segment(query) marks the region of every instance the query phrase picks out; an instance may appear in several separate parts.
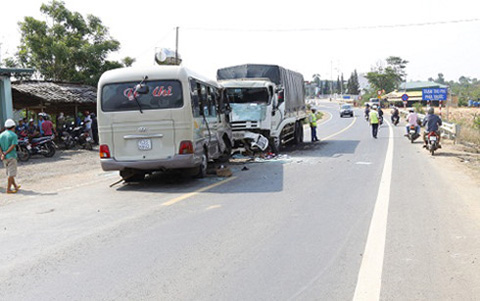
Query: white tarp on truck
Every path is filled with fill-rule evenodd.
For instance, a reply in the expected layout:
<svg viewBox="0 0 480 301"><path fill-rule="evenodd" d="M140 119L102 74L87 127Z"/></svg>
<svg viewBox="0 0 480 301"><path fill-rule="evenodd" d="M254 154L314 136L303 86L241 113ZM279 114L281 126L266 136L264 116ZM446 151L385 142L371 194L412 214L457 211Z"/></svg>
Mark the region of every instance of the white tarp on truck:
<svg viewBox="0 0 480 301"><path fill-rule="evenodd" d="M276 65L245 64L243 65L236 66L219 69L217 72L217 80L224 80L264 78L268 78L269 80L277 85L283 86L284 90L284 97L286 108L286 112L288 113L306 109L305 100L304 83L304 79L302 74L292 71Z"/></svg>

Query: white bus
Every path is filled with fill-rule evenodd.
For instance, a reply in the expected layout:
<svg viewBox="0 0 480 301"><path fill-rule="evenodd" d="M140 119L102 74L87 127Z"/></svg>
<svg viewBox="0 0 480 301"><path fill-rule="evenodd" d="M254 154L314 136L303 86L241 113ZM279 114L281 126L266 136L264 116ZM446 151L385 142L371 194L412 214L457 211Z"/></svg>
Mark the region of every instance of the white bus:
<svg viewBox="0 0 480 301"><path fill-rule="evenodd" d="M233 143L229 117L229 106L224 100L223 93L220 85L181 66L153 66L149 68L124 68L107 71L101 76L98 87L97 107L101 165L104 171L118 170L125 181L135 181L143 179L147 173L157 171L180 170L203 177L206 173L208 160L228 159Z"/></svg>

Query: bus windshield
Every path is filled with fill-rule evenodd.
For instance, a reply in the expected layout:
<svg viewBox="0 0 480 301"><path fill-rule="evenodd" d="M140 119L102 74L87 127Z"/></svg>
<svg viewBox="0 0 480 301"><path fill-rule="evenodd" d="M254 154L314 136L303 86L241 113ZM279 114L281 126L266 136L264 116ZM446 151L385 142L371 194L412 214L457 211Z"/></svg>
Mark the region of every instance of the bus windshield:
<svg viewBox="0 0 480 301"><path fill-rule="evenodd" d="M180 82L175 80L169 80L165 81L150 81L144 82L148 89L146 94L140 94L134 91L138 82L115 83L105 85L101 92L101 107L103 112L126 111L138 111L140 106L142 110L168 109L173 108L179 108L183 106L182 86Z"/></svg>
<svg viewBox="0 0 480 301"><path fill-rule="evenodd" d="M267 88L227 88L226 91L228 98L231 103L248 103L267 104L269 101L269 96Z"/></svg>

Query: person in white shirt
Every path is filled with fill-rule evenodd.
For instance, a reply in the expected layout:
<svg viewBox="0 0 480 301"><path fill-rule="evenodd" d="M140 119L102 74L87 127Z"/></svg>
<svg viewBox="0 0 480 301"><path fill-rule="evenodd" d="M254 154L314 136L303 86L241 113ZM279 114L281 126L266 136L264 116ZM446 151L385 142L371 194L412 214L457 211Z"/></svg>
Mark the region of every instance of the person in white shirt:
<svg viewBox="0 0 480 301"><path fill-rule="evenodd" d="M86 111L85 114L84 122L85 132L87 132L91 138L93 138L92 125L92 120L89 111Z"/></svg>
<svg viewBox="0 0 480 301"><path fill-rule="evenodd" d="M418 124L418 116L413 107L409 109L409 114L407 115L407 119L408 123L406 127L406 135L404 136L408 136L410 126L415 126L416 130L417 135L418 134L420 130L420 126Z"/></svg>

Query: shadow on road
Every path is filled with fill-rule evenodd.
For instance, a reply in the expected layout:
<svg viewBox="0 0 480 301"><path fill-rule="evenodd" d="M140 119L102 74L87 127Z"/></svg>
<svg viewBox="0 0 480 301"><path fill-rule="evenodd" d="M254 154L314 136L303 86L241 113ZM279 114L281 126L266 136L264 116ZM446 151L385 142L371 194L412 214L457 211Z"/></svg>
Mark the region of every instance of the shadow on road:
<svg viewBox="0 0 480 301"><path fill-rule="evenodd" d="M293 157L296 156L321 157L337 157L343 154L354 154L356 149L361 141L359 140L327 140L313 143L307 142L297 146L291 146L285 149L285 153Z"/></svg>
<svg viewBox="0 0 480 301"><path fill-rule="evenodd" d="M284 186L283 180L284 176L284 164L295 160L301 157L325 157L336 158L346 154L354 154L358 146L360 141L356 140L333 140L313 143L303 143L299 145L294 145L286 146L282 149L281 154L286 155L285 159L259 160L254 160L242 162L233 161L224 165L230 168L234 176L239 178L227 184L220 185L208 190L209 193L269 193L282 191ZM146 177L145 181L120 184L115 189L118 191L133 191L159 193L187 193L196 191L204 187L207 187L223 180L223 178L215 176L215 169L220 165L219 163L210 165L210 173L206 178L198 179L176 172L158 172Z"/></svg>
<svg viewBox="0 0 480 301"><path fill-rule="evenodd" d="M209 193L221 193L225 194L232 193L265 193L278 192L283 190L283 162L272 162L261 163L251 162L229 164L225 164L231 169L233 176L238 178L228 183L214 187L206 191ZM117 191L134 191L158 193L186 193L198 191L198 190L220 182L226 179L215 175L216 164L211 166L210 173L207 177L200 179L174 172L158 172L146 177L144 181L124 184L119 184Z"/></svg>
<svg viewBox="0 0 480 301"><path fill-rule="evenodd" d="M47 196L58 195L58 193L47 193L37 192L32 190L28 190L21 188L18 192L14 194L10 194L10 195L14 195L33 196ZM0 194L6 194L6 190L4 189L0 189Z"/></svg>

